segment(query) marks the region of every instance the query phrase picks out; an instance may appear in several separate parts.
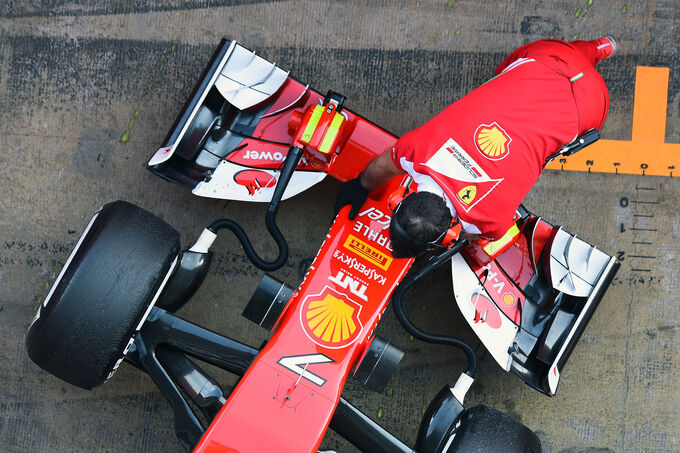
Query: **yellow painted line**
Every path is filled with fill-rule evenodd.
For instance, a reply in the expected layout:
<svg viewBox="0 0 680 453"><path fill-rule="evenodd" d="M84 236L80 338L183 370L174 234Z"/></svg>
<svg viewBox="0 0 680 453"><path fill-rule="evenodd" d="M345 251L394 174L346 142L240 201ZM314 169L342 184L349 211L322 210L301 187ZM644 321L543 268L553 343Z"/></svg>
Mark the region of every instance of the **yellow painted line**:
<svg viewBox="0 0 680 453"><path fill-rule="evenodd" d="M569 157L556 159L547 166L547 169L575 171L666 176L678 176L680 172L680 144L607 140L601 140Z"/></svg>
<svg viewBox="0 0 680 453"><path fill-rule="evenodd" d="M669 176L677 176L680 172L680 144L665 143L665 132L669 68L660 68L637 66L632 131L632 139L628 141L620 140L601 140L571 156L556 159L545 168L557 170Z"/></svg>
<svg viewBox="0 0 680 453"><path fill-rule="evenodd" d="M669 68L643 67L638 67L636 74L633 121L632 136L632 141L647 141L663 143L665 139L666 116L669 75Z"/></svg>

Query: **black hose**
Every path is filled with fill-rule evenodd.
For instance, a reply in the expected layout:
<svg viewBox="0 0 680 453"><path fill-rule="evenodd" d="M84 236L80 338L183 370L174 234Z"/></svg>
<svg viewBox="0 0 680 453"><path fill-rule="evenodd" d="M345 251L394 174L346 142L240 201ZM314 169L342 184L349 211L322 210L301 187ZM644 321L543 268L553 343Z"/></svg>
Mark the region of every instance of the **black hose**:
<svg viewBox="0 0 680 453"><path fill-rule="evenodd" d="M469 344L460 338L438 334L429 333L419 329L408 319L403 308L402 299L404 293L417 281L425 275L437 268L446 262L455 254L459 252L467 245L468 241L464 238L453 247L438 255L432 257L428 263L416 272L405 279L398 285L393 294L391 300L397 318L405 329L414 337L422 341L430 343L454 346L462 350L467 357L468 363L466 374L473 377L477 366L477 358L475 352Z"/></svg>
<svg viewBox="0 0 680 453"><path fill-rule="evenodd" d="M280 231L276 223L276 216L281 199L293 173L299 162L302 155L302 149L293 145L289 151L280 173L279 179L275 188L274 193L268 207L265 219L267 229L277 244L279 251L278 257L273 261L268 262L259 257L255 251L244 229L237 223L230 219L218 219L207 228L214 233L221 229L228 229L233 232L241 243L248 259L258 268L265 271L273 271L278 269L284 265L288 258L289 250L286 239Z"/></svg>
<svg viewBox="0 0 680 453"><path fill-rule="evenodd" d="M259 257L251 243L244 229L237 223L230 219L219 219L213 222L207 229L215 233L221 229L228 229L233 232L242 245L245 253L249 260L258 268L265 271L273 271L278 269L285 264L289 252L287 242L277 226L275 220L275 215L268 211L266 215L265 221L268 230L278 246L279 252L278 256L274 261L268 262Z"/></svg>

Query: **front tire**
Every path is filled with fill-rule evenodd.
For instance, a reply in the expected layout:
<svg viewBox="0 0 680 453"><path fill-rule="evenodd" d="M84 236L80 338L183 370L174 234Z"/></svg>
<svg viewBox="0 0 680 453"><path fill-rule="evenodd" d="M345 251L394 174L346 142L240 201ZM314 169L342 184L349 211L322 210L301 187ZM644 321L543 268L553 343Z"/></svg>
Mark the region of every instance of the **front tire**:
<svg viewBox="0 0 680 453"><path fill-rule="evenodd" d="M42 368L70 384L89 390L105 382L115 371L173 269L180 247L178 232L158 217L132 204L122 201L106 204L93 218L80 239L45 300L41 305L27 333L26 342L29 357Z"/></svg>
<svg viewBox="0 0 680 453"><path fill-rule="evenodd" d="M455 452L468 453L494 453L498 452L515 453L542 453L540 440L535 433L518 421L494 408L480 404L465 411L460 419L460 423L454 430L455 436L446 452L451 453Z"/></svg>

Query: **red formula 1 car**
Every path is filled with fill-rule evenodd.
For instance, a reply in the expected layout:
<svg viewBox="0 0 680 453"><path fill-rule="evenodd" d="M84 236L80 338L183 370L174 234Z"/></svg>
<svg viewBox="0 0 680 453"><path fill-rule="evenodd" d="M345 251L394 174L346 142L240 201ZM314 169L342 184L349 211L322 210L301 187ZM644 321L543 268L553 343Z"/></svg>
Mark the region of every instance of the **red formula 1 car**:
<svg viewBox="0 0 680 453"><path fill-rule="evenodd" d="M193 452L316 452L329 427L366 452L540 452L540 442L533 432L505 414L484 405L466 409L462 401L474 378L476 353L461 339L422 332L407 319L400 303L404 293L416 280L441 265L451 261L455 299L461 312L499 365L544 394L553 395L566 362L619 266L615 259L520 207L515 224L501 240L490 243L461 240L407 275L414 260L393 258L388 233L391 200L412 190L410 178L397 178L373 192L355 220L349 221L346 208L341 210L297 290L265 274L242 314L273 333L261 350L187 322L172 314L190 298L206 275L212 256L209 249L220 229L228 228L239 237L249 258L262 270L275 270L287 260L288 246L275 221L280 201L314 185L329 175L342 181L352 178L369 160L395 142L395 136L344 108L344 97L332 92L324 96L291 78L288 73L232 41L222 41L164 144L147 163L152 172L189 188L198 196L269 203L265 224L279 246L279 258L267 263L257 255L240 225L222 218L206 228L193 246L181 251L178 232L154 215L122 200L107 204L92 218L31 324L26 341L29 355L38 365L71 384L90 390L108 380L124 360L149 374L173 407L177 435ZM453 387L445 386L427 407L413 448L403 444L340 396L345 382L351 375L373 390L382 391L403 354L395 347L373 333L390 300L402 325L417 339L461 347L468 358L467 368ZM242 377L229 395L189 357L194 357ZM567 154L589 143L593 133L563 148ZM481 430L495 435L475 436Z"/></svg>

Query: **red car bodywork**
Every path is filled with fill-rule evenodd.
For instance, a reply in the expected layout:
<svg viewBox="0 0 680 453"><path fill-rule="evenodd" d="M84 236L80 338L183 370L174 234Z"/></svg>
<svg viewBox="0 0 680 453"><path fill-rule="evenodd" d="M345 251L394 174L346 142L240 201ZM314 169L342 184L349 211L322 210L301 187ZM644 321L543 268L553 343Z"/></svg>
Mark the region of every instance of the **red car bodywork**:
<svg viewBox="0 0 680 453"><path fill-rule="evenodd" d="M395 259L391 256L386 226L390 223L385 203L371 199L353 222L347 218L347 208L341 211L302 283L291 299L272 337L239 383L195 450L199 452L251 452L259 451L298 452L317 451L339 399L347 377L370 343L375 328L387 306L391 293L411 265L413 259Z"/></svg>
<svg viewBox="0 0 680 453"><path fill-rule="evenodd" d="M321 442L339 400L345 381L370 344L376 326L386 308L393 290L410 267L413 259L395 259L391 256L388 229L391 213L387 206L387 197L403 178L396 178L393 182L375 191L354 221L347 219L347 208L340 212L298 290L294 293L271 338L238 384L194 451L199 452L315 452ZM348 110L343 110L346 121L338 141L343 146L328 156L307 148L298 170L326 171L335 178L344 181L355 177L368 162L396 142L394 136ZM254 136L267 136L268 141L290 142L292 134L289 123L311 106L318 105L324 96L309 90L289 113L267 116L294 101L306 88L289 77L277 100L259 122ZM278 168L290 146L253 139L257 152L252 152L248 143L239 151L230 154L226 160L243 165L253 165L253 156L272 163L258 162L258 168Z"/></svg>
<svg viewBox="0 0 680 453"><path fill-rule="evenodd" d="M275 169L280 167L288 152L295 128L300 123L295 119L312 106L318 105L324 101L324 96L308 88L289 77L281 89L281 94L259 121L251 138L245 138L239 149L226 157L227 161L247 167L251 167ZM343 181L353 178L362 170L371 159L393 145L396 141L396 137L360 116L346 109L341 113L346 119L338 140L339 145L329 156L307 147L297 171L325 171L334 178Z"/></svg>

